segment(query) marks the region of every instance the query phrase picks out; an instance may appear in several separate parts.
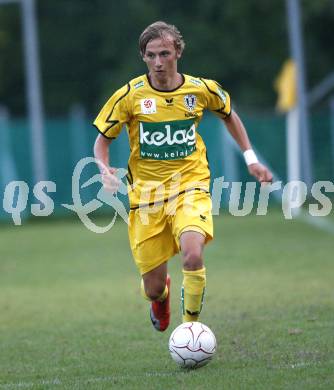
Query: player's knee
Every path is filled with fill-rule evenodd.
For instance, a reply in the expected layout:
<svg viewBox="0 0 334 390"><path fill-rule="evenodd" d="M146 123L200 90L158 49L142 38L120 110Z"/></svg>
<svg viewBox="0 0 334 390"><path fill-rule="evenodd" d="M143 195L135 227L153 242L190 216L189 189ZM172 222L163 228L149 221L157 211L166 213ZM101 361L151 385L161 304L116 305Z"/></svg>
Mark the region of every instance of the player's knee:
<svg viewBox="0 0 334 390"><path fill-rule="evenodd" d="M165 285L161 284L152 284L148 286L145 286L145 292L148 298L153 301L159 299L163 293L165 289Z"/></svg>
<svg viewBox="0 0 334 390"><path fill-rule="evenodd" d="M203 266L202 254L200 248L188 248L190 249L186 249L183 253L183 268L186 270L194 270L201 269Z"/></svg>

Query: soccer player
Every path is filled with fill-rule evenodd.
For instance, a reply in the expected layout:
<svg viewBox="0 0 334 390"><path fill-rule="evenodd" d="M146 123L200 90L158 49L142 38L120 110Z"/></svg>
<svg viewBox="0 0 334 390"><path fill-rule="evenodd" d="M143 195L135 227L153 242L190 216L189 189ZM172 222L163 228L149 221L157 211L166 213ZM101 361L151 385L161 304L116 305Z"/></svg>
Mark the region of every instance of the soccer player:
<svg viewBox="0 0 334 390"><path fill-rule="evenodd" d="M159 331L163 331L168 327L170 319L170 278L167 272L167 261L178 252L182 254L183 280L181 295L183 321L198 321L201 310L206 283L206 271L203 260L204 245L213 238L213 230L209 189L210 177L205 145L196 130L205 110L210 110L223 120L227 128L242 150L250 173L260 182L271 182L272 173L257 160L244 127L236 112L232 110L229 94L215 81L179 73L177 65L185 46L182 36L175 26L160 21L152 24L145 29L139 39L140 54L148 69L148 73L132 80L114 93L104 106L93 123L99 131L94 147L95 157L101 161L100 169L104 186L114 191L117 187L116 168L110 167L109 154L109 145L119 134L123 126L126 125L130 146L128 173L130 210L128 227L131 250L142 277L141 291L144 297L151 301L150 315L153 326Z"/></svg>

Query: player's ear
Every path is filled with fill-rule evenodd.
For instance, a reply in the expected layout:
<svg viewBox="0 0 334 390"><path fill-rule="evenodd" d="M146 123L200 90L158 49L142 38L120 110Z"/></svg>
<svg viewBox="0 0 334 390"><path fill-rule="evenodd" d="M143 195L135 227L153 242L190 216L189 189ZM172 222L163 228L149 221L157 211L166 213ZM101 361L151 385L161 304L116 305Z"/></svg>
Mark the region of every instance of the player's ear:
<svg viewBox="0 0 334 390"><path fill-rule="evenodd" d="M179 59L181 58L182 52L180 49L176 49L176 58Z"/></svg>
<svg viewBox="0 0 334 390"><path fill-rule="evenodd" d="M140 49L139 54L140 56L143 61L146 62L145 57L145 53L143 53Z"/></svg>

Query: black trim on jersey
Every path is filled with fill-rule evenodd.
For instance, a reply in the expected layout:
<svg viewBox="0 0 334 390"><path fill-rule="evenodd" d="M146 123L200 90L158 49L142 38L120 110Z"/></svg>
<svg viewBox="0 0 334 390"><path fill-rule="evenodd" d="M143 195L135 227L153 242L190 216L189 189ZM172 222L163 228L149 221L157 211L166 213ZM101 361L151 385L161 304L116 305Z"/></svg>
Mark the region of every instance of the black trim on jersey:
<svg viewBox="0 0 334 390"><path fill-rule="evenodd" d="M109 115L106 120L106 122L110 124L103 132L101 132L104 136L107 131L108 131L114 126L120 122L117 120L112 120L110 119L113 113L115 107L117 103L121 100L129 93L130 89L130 85L128 82L127 87L128 88L127 90L115 103L112 109L110 114Z"/></svg>
<svg viewBox="0 0 334 390"><path fill-rule="evenodd" d="M224 89L221 84L214 80L213 80L217 86L224 90Z"/></svg>
<svg viewBox="0 0 334 390"><path fill-rule="evenodd" d="M217 96L221 99L221 98L218 93L215 93L217 92L211 90L208 86L204 80L205 79L200 78L200 79L204 84L210 93L211 93Z"/></svg>
<svg viewBox="0 0 334 390"><path fill-rule="evenodd" d="M129 184L132 185L133 183L133 176L130 168L128 164L128 174L126 176L127 179Z"/></svg>
<svg viewBox="0 0 334 390"><path fill-rule="evenodd" d="M209 194L210 192L202 188L197 187L195 188L188 189L180 192L176 195L172 197L169 197L160 201L156 202L151 202L147 204L130 207L130 210L134 210L145 207L150 206L158 205L164 203L165 203L176 198L181 195L187 192L190 192L194 190L196 191L200 191Z"/></svg>
<svg viewBox="0 0 334 390"><path fill-rule="evenodd" d="M229 117L231 114L232 110L231 109L229 113L227 113L223 112L223 109L225 108L220 108L222 109L214 110L214 112L218 112L217 113L222 115L223 117L224 118Z"/></svg>
<svg viewBox="0 0 334 390"><path fill-rule="evenodd" d="M181 74L182 78L182 83L174 89L172 90L161 90L153 87L150 80L149 75L148 73L145 75L149 84L152 89L156 91L161 92L167 93L174 92L183 86L185 82L185 78L183 74Z"/></svg>
<svg viewBox="0 0 334 390"><path fill-rule="evenodd" d="M222 111L225 107L225 105L223 101L219 95L219 94L214 91L211 90L205 82L204 79L200 78L200 79L204 84L210 93L211 93L219 97L223 104L223 107L217 110L213 110L216 112L223 115L225 117L226 117L230 116L231 112L231 109L229 113L222 112ZM214 81L216 85L221 87L223 89L220 85L220 84L215 81Z"/></svg>
<svg viewBox="0 0 334 390"><path fill-rule="evenodd" d="M93 125L97 130L99 133L100 134L105 138L109 140L112 140L116 138L114 137L110 137L106 136L103 132L100 131L98 127L94 124Z"/></svg>

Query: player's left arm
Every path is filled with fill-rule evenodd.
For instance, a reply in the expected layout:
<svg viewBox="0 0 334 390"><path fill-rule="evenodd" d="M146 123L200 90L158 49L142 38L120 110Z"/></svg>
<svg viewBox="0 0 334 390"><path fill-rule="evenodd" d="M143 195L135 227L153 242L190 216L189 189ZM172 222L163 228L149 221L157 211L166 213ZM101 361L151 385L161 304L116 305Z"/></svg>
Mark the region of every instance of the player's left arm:
<svg viewBox="0 0 334 390"><path fill-rule="evenodd" d="M236 112L232 110L230 115L224 118L223 119L227 128L229 132L238 144L244 154L245 159L247 164L249 173L257 179L260 183L271 182L273 178L272 174L269 169L258 161L254 152L253 152L251 144L246 130L241 120Z"/></svg>

